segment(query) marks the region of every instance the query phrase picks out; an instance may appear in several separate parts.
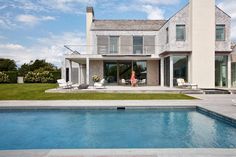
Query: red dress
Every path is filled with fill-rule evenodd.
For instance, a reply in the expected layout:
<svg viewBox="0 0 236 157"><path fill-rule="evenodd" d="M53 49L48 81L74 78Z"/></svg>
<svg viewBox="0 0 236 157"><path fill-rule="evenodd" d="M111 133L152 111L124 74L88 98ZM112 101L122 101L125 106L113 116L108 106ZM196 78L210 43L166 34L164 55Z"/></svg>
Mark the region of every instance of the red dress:
<svg viewBox="0 0 236 157"><path fill-rule="evenodd" d="M132 83L136 83L136 81L135 74L132 74L130 79L131 83L132 85Z"/></svg>

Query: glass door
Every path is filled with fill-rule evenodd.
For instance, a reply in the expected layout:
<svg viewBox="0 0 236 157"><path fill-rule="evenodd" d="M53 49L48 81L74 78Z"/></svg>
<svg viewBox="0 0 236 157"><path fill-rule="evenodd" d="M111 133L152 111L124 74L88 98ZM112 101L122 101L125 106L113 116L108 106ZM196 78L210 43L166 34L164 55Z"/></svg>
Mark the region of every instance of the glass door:
<svg viewBox="0 0 236 157"><path fill-rule="evenodd" d="M104 62L104 77L108 84L117 84L117 62Z"/></svg>
<svg viewBox="0 0 236 157"><path fill-rule="evenodd" d="M132 62L130 61L122 61L118 63L119 70L118 71L119 80L123 79L128 80L129 80L131 76L132 66Z"/></svg>

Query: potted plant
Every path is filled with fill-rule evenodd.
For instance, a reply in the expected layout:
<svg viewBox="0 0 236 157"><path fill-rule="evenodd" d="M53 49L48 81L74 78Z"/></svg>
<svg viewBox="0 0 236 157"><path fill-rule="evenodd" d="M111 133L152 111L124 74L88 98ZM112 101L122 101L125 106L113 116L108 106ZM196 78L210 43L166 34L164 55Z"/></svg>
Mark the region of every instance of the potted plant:
<svg viewBox="0 0 236 157"><path fill-rule="evenodd" d="M98 82L102 79L97 75L93 75L92 78L93 82L96 83L94 82Z"/></svg>

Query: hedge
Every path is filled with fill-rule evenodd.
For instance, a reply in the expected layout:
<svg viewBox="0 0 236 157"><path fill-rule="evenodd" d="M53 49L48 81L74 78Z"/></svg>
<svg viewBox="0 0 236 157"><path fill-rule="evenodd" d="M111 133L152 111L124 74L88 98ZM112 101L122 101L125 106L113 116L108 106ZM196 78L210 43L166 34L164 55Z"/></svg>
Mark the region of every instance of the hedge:
<svg viewBox="0 0 236 157"><path fill-rule="evenodd" d="M56 81L61 78L61 71L52 71L50 72L53 76L54 80L54 82L58 82Z"/></svg>
<svg viewBox="0 0 236 157"><path fill-rule="evenodd" d="M17 79L18 73L17 71L5 71L4 73L8 75L9 79L9 83L17 83Z"/></svg>

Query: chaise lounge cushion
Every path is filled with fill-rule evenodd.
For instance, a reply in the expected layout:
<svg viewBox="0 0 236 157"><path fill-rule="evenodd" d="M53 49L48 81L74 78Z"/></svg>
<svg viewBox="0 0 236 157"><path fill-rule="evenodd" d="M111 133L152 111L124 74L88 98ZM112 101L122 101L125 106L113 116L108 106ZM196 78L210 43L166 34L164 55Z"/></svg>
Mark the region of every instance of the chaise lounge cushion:
<svg viewBox="0 0 236 157"><path fill-rule="evenodd" d="M83 84L79 85L78 89L86 89L90 86L87 84Z"/></svg>

